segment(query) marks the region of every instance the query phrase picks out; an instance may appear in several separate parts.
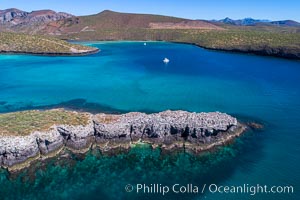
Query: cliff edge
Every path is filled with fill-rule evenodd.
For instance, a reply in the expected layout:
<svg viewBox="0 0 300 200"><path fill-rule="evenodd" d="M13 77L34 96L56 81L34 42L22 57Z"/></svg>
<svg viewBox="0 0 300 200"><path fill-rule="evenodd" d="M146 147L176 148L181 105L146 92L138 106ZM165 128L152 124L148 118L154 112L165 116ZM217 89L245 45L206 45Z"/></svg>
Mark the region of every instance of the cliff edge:
<svg viewBox="0 0 300 200"><path fill-rule="evenodd" d="M39 111L28 111L4 114L0 114L0 166L11 169L17 169L29 165L32 160L36 160L65 148L82 153L87 151L93 146L97 146L103 151L111 151L117 148L129 149L133 145L140 142L151 144L154 147L161 147L162 150L167 150L172 151L178 149L183 149L192 151L198 153L223 144L240 135L247 128L233 117L227 114L218 112L204 113L194 113L182 111L168 111L152 114L147 114L136 112L121 115L81 113L55 109L57 110ZM14 123L19 119L23 120ZM38 121L35 116L39 117ZM28 129L27 125L31 125Z"/></svg>

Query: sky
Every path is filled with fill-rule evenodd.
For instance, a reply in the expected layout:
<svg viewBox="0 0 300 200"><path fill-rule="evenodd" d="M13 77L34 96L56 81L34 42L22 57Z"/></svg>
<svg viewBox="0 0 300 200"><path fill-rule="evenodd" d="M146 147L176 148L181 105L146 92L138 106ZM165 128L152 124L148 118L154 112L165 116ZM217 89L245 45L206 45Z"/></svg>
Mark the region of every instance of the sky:
<svg viewBox="0 0 300 200"><path fill-rule="evenodd" d="M246 1L240 0L39 0L0 0L0 10L11 8L16 8L27 11L46 9L51 9L57 11L67 12L78 16L83 15L95 14L105 10L110 10L122 12L155 14L159 14L194 19L221 19L228 17L235 19L239 19L249 17L257 19L264 19L275 20L292 19L300 22L300 0L250 0Z"/></svg>

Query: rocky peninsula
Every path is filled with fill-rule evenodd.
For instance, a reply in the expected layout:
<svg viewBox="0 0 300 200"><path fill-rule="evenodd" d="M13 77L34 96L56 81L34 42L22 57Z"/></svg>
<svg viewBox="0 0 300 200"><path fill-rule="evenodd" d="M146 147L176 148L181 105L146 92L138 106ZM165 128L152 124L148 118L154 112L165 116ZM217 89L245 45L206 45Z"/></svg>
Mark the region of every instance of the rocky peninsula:
<svg viewBox="0 0 300 200"><path fill-rule="evenodd" d="M51 155L55 155L63 149L68 149L74 152L84 153L93 148L98 147L101 151L106 152L112 151L116 149L128 149L133 145L140 143L147 143L154 147L159 147L163 150L170 151L181 149L199 153L217 146L225 144L245 131L246 126L238 122L237 119L227 114L218 112L204 113L194 113L183 111L167 111L151 114L147 114L136 112L118 115L108 114L97 114L83 113L72 111L67 111L60 109L40 111L27 111L4 114L0 114L0 166L13 171L29 166L32 161L44 158Z"/></svg>
<svg viewBox="0 0 300 200"><path fill-rule="evenodd" d="M30 35L18 33L4 32L0 32L0 54L25 54L36 55L59 56L79 56L93 54L97 53L100 51L98 48L76 44L69 43L69 42L58 39L52 37L48 37L39 35Z"/></svg>

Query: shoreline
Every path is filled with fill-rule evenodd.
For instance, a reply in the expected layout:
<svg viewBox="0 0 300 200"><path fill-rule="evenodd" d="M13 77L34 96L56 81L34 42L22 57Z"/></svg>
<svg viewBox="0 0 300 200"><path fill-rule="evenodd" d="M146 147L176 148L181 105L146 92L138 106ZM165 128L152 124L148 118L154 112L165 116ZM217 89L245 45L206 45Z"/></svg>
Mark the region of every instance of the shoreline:
<svg viewBox="0 0 300 200"><path fill-rule="evenodd" d="M33 52L15 51L4 51L0 50L0 55L24 55L41 56L74 56L74 57L78 56L82 56L95 54L101 51L98 48L96 49L83 52L67 52L63 53L55 52Z"/></svg>
<svg viewBox="0 0 300 200"><path fill-rule="evenodd" d="M192 42L187 42L169 41L165 41L168 42L178 44L182 44L193 45L197 47L202 48L208 50L219 52L236 53L238 53L242 55L252 55L269 57L285 59L290 60L296 60L300 61L300 56L299 56L292 54L277 54L266 52L268 51L264 49L258 50L244 50L235 48L235 49L217 48L205 47L207 46L202 45Z"/></svg>
<svg viewBox="0 0 300 200"><path fill-rule="evenodd" d="M160 149L164 155L170 155L175 154L179 152L183 152L191 154L191 155L200 156L204 153L216 150L216 148L228 145L232 143L235 139L239 137L247 131L248 127L243 125L240 130L236 134L230 135L223 140L212 144L204 148L198 148L194 145L190 143L186 143L178 144L173 146L171 145L169 146L159 145L147 142L143 142L139 141L129 144L119 144L114 146L110 146L108 150L106 145L95 143L91 143L88 148L78 150L65 146L62 147L56 151L50 153L46 155L38 154L37 156L29 158L29 159L22 163L17 164L10 167L0 166L0 168L6 170L11 174L17 174L31 167L35 167L36 163L41 162L47 162L51 159L63 158L68 157L68 159L71 159L69 153L76 155L85 155L94 150L98 150L104 155L109 156L113 156L124 153L128 153L132 148L139 148L139 145L149 145L153 150Z"/></svg>
<svg viewBox="0 0 300 200"><path fill-rule="evenodd" d="M248 49L250 50L243 49L233 48L235 49L217 48L207 47L203 45L193 42L186 42L162 40L67 40L65 41L74 42L79 42L92 44L95 43L118 42L141 42L139 43L148 42L163 42L179 44L193 45L194 46L208 50L210 50L220 52L239 53L245 55L245 54L252 55L270 57L285 59L290 60L300 60L300 54L299 56L294 54L288 54L283 52L282 49L273 49L271 48L267 49L262 49L254 50ZM280 52L276 53L268 52L268 50L277 50Z"/></svg>
<svg viewBox="0 0 300 200"><path fill-rule="evenodd" d="M197 154L210 150L218 146L224 146L238 137L248 129L248 126L237 121L237 119L226 114L217 112L207 113L191 113L183 111L165 111L156 114L130 113L120 115L102 114L89 114L89 120L87 124L77 126L63 125L53 125L49 131L35 131L26 136L0 136L0 143L2 142L0 149L0 166L11 172L17 172L25 168L30 167L32 162L42 160L59 155L63 151L68 150L76 154L84 154L97 147L104 153L113 154L119 150L127 151L137 144L149 144L153 149L159 148L163 151L171 153L179 149Z"/></svg>
<svg viewBox="0 0 300 200"><path fill-rule="evenodd" d="M258 49L254 50L250 49L242 49L234 48L232 49L207 47L203 45L193 42L167 41L169 40L90 40L92 41L86 40L65 40L65 41L77 43L87 43L91 44L95 43L118 42L142 42L167 42L171 43L180 44L193 45L203 49L208 50L220 52L239 53L241 54L261 56L278 58L290 60L300 60L300 56L299 56L295 54L285 53L283 49L277 48L279 49L274 49L270 48L266 49ZM101 51L100 49L90 50L92 51L82 52L77 52L79 53L72 52L68 53L48 52L32 52L12 51L1 51L0 49L0 55L22 55L45 56L83 56L95 54ZM279 51L276 53L272 52L274 51Z"/></svg>
<svg viewBox="0 0 300 200"><path fill-rule="evenodd" d="M257 50L250 50L234 49L216 48L212 48L203 46L198 44L189 43L187 44L191 44L200 47L204 49L215 51L224 52L235 53L239 53L245 55L252 55L269 57L286 59L289 60L300 60L300 56L299 56L292 54L282 54L270 53L266 50L265 49Z"/></svg>

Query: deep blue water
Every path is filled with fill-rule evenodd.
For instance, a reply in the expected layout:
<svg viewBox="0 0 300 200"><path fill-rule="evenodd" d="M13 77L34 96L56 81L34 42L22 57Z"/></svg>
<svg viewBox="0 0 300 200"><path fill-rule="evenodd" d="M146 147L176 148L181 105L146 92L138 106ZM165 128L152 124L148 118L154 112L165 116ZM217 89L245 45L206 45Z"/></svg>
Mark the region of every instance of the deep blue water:
<svg viewBox="0 0 300 200"><path fill-rule="evenodd" d="M140 195L124 192L125 184L149 183L158 183L167 185L192 183L198 185L214 183L224 185L290 185L294 187L294 195L262 194L253 196L238 194L212 194L208 192L204 194L167 195L164 198L171 199L177 198L186 199L298 199L300 184L300 122L300 62L276 58L205 50L191 45L156 42L148 42L146 47L140 42L108 42L91 44L100 48L101 52L97 54L83 57L49 57L6 55L0 55L0 112L8 112L28 109L61 107L98 112L113 112L122 113L132 111L154 112L170 109L180 109L199 112L204 111L217 111L226 112L242 119L258 121L265 124L265 130L261 132L249 132L229 146L199 157L181 153L174 155L162 155L158 149L153 151L147 147L134 149L129 153L111 157L107 156L90 154L84 159L80 159L71 165L49 163L45 169L37 171L33 180L25 173L11 180L5 172L0 173L0 199L126 199L141 198L156 199L164 197L157 195ZM170 63L165 64L161 61L166 57L170 59Z"/></svg>

